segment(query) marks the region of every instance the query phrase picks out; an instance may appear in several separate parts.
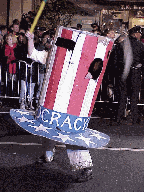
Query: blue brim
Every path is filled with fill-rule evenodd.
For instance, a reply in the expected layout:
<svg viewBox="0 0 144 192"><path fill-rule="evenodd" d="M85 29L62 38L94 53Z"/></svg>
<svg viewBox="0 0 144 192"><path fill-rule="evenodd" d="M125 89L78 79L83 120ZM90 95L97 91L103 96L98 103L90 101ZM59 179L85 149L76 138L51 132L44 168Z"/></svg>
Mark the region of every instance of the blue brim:
<svg viewBox="0 0 144 192"><path fill-rule="evenodd" d="M11 109L10 112L10 114L13 120L21 127L30 133L31 133L34 135L45 137L52 140L66 144L73 145L75 145L88 148L97 148L102 147L107 145L110 139L110 137L109 136L105 134L92 129L86 128L85 129L83 132L74 134L75 133L71 133L63 132L55 128L47 127L43 126L40 122L35 119L35 112L19 109Z"/></svg>

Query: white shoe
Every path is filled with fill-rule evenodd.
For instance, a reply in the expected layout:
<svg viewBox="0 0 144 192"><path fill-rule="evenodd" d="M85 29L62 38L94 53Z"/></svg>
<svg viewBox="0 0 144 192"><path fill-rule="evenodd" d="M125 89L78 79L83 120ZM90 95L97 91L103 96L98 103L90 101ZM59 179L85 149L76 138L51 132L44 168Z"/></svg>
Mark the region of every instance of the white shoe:
<svg viewBox="0 0 144 192"><path fill-rule="evenodd" d="M27 105L26 103L26 108L27 110L31 110L34 111L35 109L30 101L28 101Z"/></svg>
<svg viewBox="0 0 144 192"><path fill-rule="evenodd" d="M25 102L23 98L20 105L20 109L25 109Z"/></svg>
<svg viewBox="0 0 144 192"><path fill-rule="evenodd" d="M54 155L55 154L51 151L46 151L46 153L45 157L47 162L49 162L53 161Z"/></svg>
<svg viewBox="0 0 144 192"><path fill-rule="evenodd" d="M20 109L25 109L25 104L21 104L20 107Z"/></svg>

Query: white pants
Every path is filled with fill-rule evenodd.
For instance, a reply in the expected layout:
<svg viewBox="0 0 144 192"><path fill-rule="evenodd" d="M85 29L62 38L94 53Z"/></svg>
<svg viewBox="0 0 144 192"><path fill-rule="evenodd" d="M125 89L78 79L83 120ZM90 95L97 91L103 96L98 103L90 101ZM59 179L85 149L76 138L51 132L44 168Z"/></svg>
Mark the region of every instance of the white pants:
<svg viewBox="0 0 144 192"><path fill-rule="evenodd" d="M92 167L93 165L91 157L89 150L75 150L67 149L67 153L70 161L71 167L72 165L73 170L84 169L82 168Z"/></svg>
<svg viewBox="0 0 144 192"><path fill-rule="evenodd" d="M93 165L90 153L89 154L89 150L75 150L67 149L67 154L70 161L70 165L71 165L73 171L74 171L85 168L90 167L94 166ZM51 161L53 160L54 152L50 151L46 151L46 157L47 161Z"/></svg>
<svg viewBox="0 0 144 192"><path fill-rule="evenodd" d="M68 145L68 146L66 145L67 154L69 159L70 163L71 166L73 171L80 169L86 168L88 167L92 167L93 165L90 153L88 149L81 149L81 147L76 146L78 147ZM43 138L45 137L40 137L41 139L42 146L42 150L46 156L46 160L50 162L51 161L53 160L54 155L55 151L55 147L57 144L60 145L62 144L60 144L55 141L49 139Z"/></svg>

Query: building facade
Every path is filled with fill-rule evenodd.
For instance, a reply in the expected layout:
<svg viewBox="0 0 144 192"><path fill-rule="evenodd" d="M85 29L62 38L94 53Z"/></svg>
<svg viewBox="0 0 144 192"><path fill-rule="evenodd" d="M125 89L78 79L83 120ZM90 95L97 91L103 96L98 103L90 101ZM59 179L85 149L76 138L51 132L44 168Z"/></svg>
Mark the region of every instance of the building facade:
<svg viewBox="0 0 144 192"><path fill-rule="evenodd" d="M27 13L29 11L34 10L36 9L36 5L39 5L40 4L40 0L1 0L0 3L0 25L7 25L7 22L10 26L11 25L13 20L16 19L20 20L23 13Z"/></svg>
<svg viewBox="0 0 144 192"><path fill-rule="evenodd" d="M76 27L76 23L81 23L83 26L83 30L91 31L91 25L93 22L97 22L101 27L103 27L110 22L114 24L115 28L119 28L120 22L125 24L128 29L136 25L141 25L144 29L144 5L142 4L137 5L137 3L129 4L128 0L127 2L126 0L124 4L115 3L114 6L112 4L108 5L109 4L105 5L96 4L94 0L93 3L89 5L87 0L85 0L85 4L80 1L68 0L77 3L73 4L77 7L82 8L80 9L84 11L82 13L87 12L87 15L79 13L73 17L71 24L67 27ZM36 7L41 4L41 0L1 0L0 3L0 25L4 24L5 25L11 25L13 20L16 19L20 20L23 13L26 13L33 10L36 11ZM50 0L48 0L49 4Z"/></svg>

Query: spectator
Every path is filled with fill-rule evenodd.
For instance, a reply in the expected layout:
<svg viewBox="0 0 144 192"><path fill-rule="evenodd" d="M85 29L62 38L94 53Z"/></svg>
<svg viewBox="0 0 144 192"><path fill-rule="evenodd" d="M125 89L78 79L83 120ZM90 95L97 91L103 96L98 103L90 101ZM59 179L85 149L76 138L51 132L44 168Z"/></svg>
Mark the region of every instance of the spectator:
<svg viewBox="0 0 144 192"><path fill-rule="evenodd" d="M96 34L101 35L101 33L99 25L95 22L96 23L92 23L91 25L92 29L92 33Z"/></svg>
<svg viewBox="0 0 144 192"><path fill-rule="evenodd" d="M5 63L7 62L3 59L5 58L4 55L3 42L3 37L0 33L0 76L1 74L0 85L2 81L3 83L5 78L4 75L4 63ZM0 91L2 92L2 88Z"/></svg>
<svg viewBox="0 0 144 192"><path fill-rule="evenodd" d="M43 33L42 38L42 42L35 48L39 51L43 51L44 50L48 52L49 52L52 46L51 43L52 40L51 40L49 31L47 31ZM44 81L44 76L46 69L46 64L43 64L39 62L39 75L38 88L36 96L36 102L38 105L38 99L39 101L40 92L42 87L43 79Z"/></svg>
<svg viewBox="0 0 144 192"><path fill-rule="evenodd" d="M115 38L115 33L114 29L110 28L112 29L107 28L106 30L105 28L104 35L104 36L108 36L107 37L114 40Z"/></svg>
<svg viewBox="0 0 144 192"><path fill-rule="evenodd" d="M37 27L35 31L36 31L37 35L41 42L41 40L43 34L46 30L46 28L44 27Z"/></svg>
<svg viewBox="0 0 144 192"><path fill-rule="evenodd" d="M13 23L11 29L13 30L13 34L17 36L18 36L20 26L20 22L16 19L12 21L14 22Z"/></svg>
<svg viewBox="0 0 144 192"><path fill-rule="evenodd" d="M3 37L0 33L0 47L2 47L3 43Z"/></svg>
<svg viewBox="0 0 144 192"><path fill-rule="evenodd" d="M1 37L2 41L1 39L2 42L0 43L4 44L6 35L7 35L7 27L4 25L3 24L0 28L0 32L2 39Z"/></svg>
<svg viewBox="0 0 144 192"><path fill-rule="evenodd" d="M37 64L32 60L28 58L27 59L28 50L27 39L24 33L20 32L18 38L18 43L17 47L15 51L16 58L20 61L20 73L21 87L19 103L20 103L20 108L23 109L27 108L28 109L34 109L33 104L33 100L35 85L37 81L37 77L38 75L37 70L38 72Z"/></svg>
<svg viewBox="0 0 144 192"><path fill-rule="evenodd" d="M3 24L0 28L1 34L3 36L5 36L7 33L7 27L4 25Z"/></svg>
<svg viewBox="0 0 144 192"><path fill-rule="evenodd" d="M21 33L25 34L26 32L27 31L23 28L20 28L19 33L20 34Z"/></svg>
<svg viewBox="0 0 144 192"><path fill-rule="evenodd" d="M49 34L51 39L51 46L53 44L56 31L56 28L53 28L49 30Z"/></svg>
<svg viewBox="0 0 144 192"><path fill-rule="evenodd" d="M144 43L144 33L141 38L141 42Z"/></svg>
<svg viewBox="0 0 144 192"><path fill-rule="evenodd" d="M20 28L25 29L23 30L28 30L28 21L26 19L27 15L26 14L22 14L21 20L20 23Z"/></svg>
<svg viewBox="0 0 144 192"><path fill-rule="evenodd" d="M12 23L13 24L18 24L19 26L20 23L18 19L14 19Z"/></svg>
<svg viewBox="0 0 144 192"><path fill-rule="evenodd" d="M10 33L10 35L9 33L6 37L6 40L7 44L5 46L5 56L7 56L7 62L9 70L8 70L10 74L10 79L12 78L12 74L16 74L16 65L15 61L16 59L14 53L14 49L16 48L17 44L17 40L14 35Z"/></svg>
<svg viewBox="0 0 144 192"><path fill-rule="evenodd" d="M131 110L132 123L134 124L140 122L140 118L138 108L139 93L141 86L141 79L142 67L144 63L144 46L142 42L140 42L141 32L141 28L137 26L129 30L129 34L128 36L124 38L120 37L120 42L117 41L117 43L114 48L113 61L114 62L113 69L113 73L116 74L116 77L118 84L117 83L118 101L119 105L117 115L117 120L118 124L122 123L124 118L127 99L128 96L130 96Z"/></svg>
<svg viewBox="0 0 144 192"><path fill-rule="evenodd" d="M82 30L82 24L78 23L77 26L77 30Z"/></svg>
<svg viewBox="0 0 144 192"><path fill-rule="evenodd" d="M16 80L16 58L14 52L17 45L17 38L12 34L10 33L6 35L6 40L5 51L5 55L7 59L6 66L7 64L6 70L8 74L8 81L11 81L13 79L15 82Z"/></svg>
<svg viewBox="0 0 144 192"><path fill-rule="evenodd" d="M20 69L18 65L19 70L19 74L20 86L21 90L20 91L20 100L19 98L20 107L21 109L25 109L26 101L26 63L24 62L27 62L28 47L27 46L27 40L24 33L20 32L18 38L18 42L17 46L15 50L15 55L17 59L20 63Z"/></svg>

